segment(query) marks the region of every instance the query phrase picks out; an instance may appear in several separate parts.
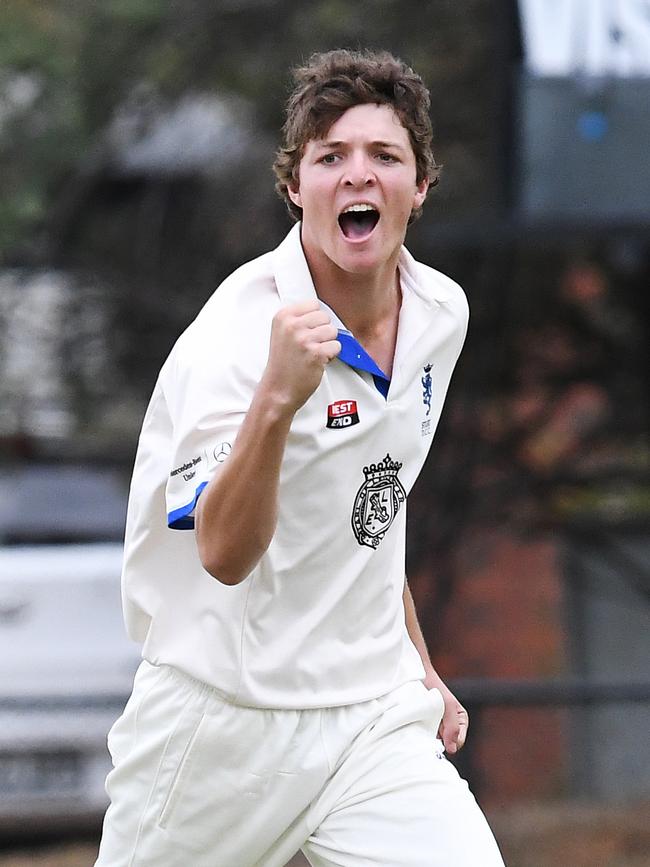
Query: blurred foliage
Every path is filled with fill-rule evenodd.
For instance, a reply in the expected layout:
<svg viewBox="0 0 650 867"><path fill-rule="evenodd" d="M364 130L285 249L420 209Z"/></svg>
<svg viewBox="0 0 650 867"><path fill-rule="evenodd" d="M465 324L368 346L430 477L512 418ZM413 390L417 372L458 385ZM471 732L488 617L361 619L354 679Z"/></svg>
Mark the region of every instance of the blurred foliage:
<svg viewBox="0 0 650 867"><path fill-rule="evenodd" d="M3 181L3 194L0 200L0 261L42 221L60 179L73 169L84 145L83 115L73 82L80 38L80 33L71 9L61 9L23 0L6 0L3 6L0 30L0 171Z"/></svg>
<svg viewBox="0 0 650 867"><path fill-rule="evenodd" d="M124 376L124 388L138 406L148 392L163 355L215 286L238 264L277 243L290 224L284 206L274 195L271 165L290 83L289 69L316 51L343 46L388 48L412 64L430 85L438 161L450 164L418 228L475 213L497 213L505 208L502 156L504 148L507 84L514 43L510 0L441 0L423 5L415 0L361 0L353 5L334 0L64 0L6 0L0 34L0 166L4 194L0 200L0 263L16 266L55 266L100 280L113 288L107 297L116 367ZM168 117L183 98L204 94L239 99L248 111L250 148L239 164L208 177L200 173L166 173L154 167L138 175L118 168L106 140L125 107L146 124L147 113ZM414 252L418 252L418 235L413 236Z"/></svg>
<svg viewBox="0 0 650 867"><path fill-rule="evenodd" d="M482 160L495 155L495 119L499 114L498 67L492 60L506 60L508 40L501 37L507 3L475 0L421 4L415 0L359 0L355 5L332 0L303 3L289 0L57 0L4 0L0 32L0 168L5 189L0 206L0 260L33 250L33 237L121 103L143 83L171 101L188 90L238 94L252 101L260 129L277 132L287 88L288 68L314 51L343 45L386 47L405 57L433 86L433 115L448 146L459 151L448 204L459 209L485 204L495 197L494 172L484 170ZM11 98L21 82L30 92L29 98ZM472 28L458 25L471 19Z"/></svg>
<svg viewBox="0 0 650 867"><path fill-rule="evenodd" d="M472 315L468 340L456 370L445 417L436 438L436 462L426 464L415 491L415 498L423 497L418 512L421 538L450 551L449 536L471 515L478 523L510 528L525 535L533 529L573 525L643 527L650 514L648 491L648 377L645 362L647 335L641 316L650 268L650 247L639 239L636 260L623 261L613 236L587 238L576 230L571 237L525 235L495 250L491 245L461 244L455 249L438 247L433 255L437 265L467 288ZM444 510L427 512L424 506L432 489L439 491Z"/></svg>
<svg viewBox="0 0 650 867"><path fill-rule="evenodd" d="M79 360L65 364L63 392L70 397L78 428L102 448L116 430L134 428L165 352L220 280L240 263L277 243L290 224L285 209L274 193L271 164L290 82L289 69L315 51L344 46L388 48L415 66L430 86L440 161L452 164L421 223L503 207L503 185L499 170L503 134L503 87L512 54L510 0L442 0L424 5L413 0L361 0L354 4L327 0L4 0L0 19L0 263L18 270L9 282L31 287L30 269L45 273L56 287L59 272L80 297L79 310L93 306L96 286L105 286L103 320L111 336L112 399L99 387L93 400ZM111 132L126 118L136 137L149 135L158 118L171 118L182 101L207 95L239 103L250 143L238 162L205 171L169 171L153 165L133 173L117 160ZM21 407L21 385L14 381L12 404ZM85 327L71 318L69 328Z"/></svg>

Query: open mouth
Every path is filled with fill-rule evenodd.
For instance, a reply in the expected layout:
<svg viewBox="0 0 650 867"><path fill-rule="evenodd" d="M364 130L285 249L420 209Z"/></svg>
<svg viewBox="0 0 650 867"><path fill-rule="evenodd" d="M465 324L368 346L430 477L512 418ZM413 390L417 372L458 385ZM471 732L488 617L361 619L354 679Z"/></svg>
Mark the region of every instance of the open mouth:
<svg viewBox="0 0 650 867"><path fill-rule="evenodd" d="M349 205L339 216L338 221L341 229L345 237L350 240L362 240L366 238L371 234L378 222L380 217L379 212L371 206L366 204Z"/></svg>

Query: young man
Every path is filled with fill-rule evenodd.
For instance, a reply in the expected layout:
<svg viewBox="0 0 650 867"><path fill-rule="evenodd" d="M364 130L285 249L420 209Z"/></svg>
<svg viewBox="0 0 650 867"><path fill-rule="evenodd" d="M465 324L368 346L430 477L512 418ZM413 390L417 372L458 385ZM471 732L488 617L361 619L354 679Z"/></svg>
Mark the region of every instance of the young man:
<svg viewBox="0 0 650 867"><path fill-rule="evenodd" d="M418 214L435 175L427 92L418 76L391 55L337 51L315 56L296 76L297 86L289 102L284 143L275 163L279 189L299 222L276 250L240 268L221 286L180 339L163 367L145 419L133 477L126 536L123 593L128 632L145 647L133 694L108 739L115 768L106 780L110 798L98 863L102 867L281 867L300 847L316 867L502 867L497 846L468 788L442 753L462 747L468 724L466 712L440 679L429 660L404 574L406 497L427 455L468 321L462 289L442 274L414 261L402 245L408 222Z"/></svg>

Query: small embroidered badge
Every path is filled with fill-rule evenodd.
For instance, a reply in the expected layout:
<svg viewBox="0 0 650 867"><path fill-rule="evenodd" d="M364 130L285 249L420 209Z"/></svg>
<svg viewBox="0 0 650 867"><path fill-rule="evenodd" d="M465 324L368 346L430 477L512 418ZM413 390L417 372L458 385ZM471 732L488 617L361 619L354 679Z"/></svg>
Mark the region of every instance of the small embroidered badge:
<svg viewBox="0 0 650 867"><path fill-rule="evenodd" d="M430 372L432 368L431 364L424 365L424 376L420 379L423 387L423 403L427 409L426 415L428 416L431 410L432 388L432 378Z"/></svg>
<svg viewBox="0 0 650 867"><path fill-rule="evenodd" d="M329 405L328 409L326 426L329 428L345 428L359 423L359 418L356 401L352 400L342 400Z"/></svg>

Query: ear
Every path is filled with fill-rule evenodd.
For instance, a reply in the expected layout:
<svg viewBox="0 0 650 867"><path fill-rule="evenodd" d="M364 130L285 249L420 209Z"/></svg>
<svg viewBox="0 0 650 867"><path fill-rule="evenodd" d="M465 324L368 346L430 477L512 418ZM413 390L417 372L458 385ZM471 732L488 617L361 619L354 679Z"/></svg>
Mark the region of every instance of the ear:
<svg viewBox="0 0 650 867"><path fill-rule="evenodd" d="M421 182L416 185L416 191L414 197L413 209L420 208L423 204L427 194L429 186L429 179L425 177Z"/></svg>
<svg viewBox="0 0 650 867"><path fill-rule="evenodd" d="M299 184L297 180L292 180L290 184L287 185L287 193L292 203L298 207L302 209L302 205L301 196L299 190Z"/></svg>

